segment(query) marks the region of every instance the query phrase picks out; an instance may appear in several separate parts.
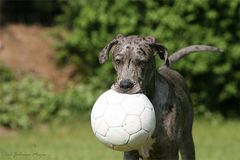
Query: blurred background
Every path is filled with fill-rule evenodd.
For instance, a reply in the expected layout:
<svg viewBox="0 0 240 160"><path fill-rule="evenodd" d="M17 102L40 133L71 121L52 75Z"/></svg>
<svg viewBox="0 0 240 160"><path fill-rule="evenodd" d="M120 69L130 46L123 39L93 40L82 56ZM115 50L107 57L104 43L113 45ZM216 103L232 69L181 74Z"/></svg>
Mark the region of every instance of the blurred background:
<svg viewBox="0 0 240 160"><path fill-rule="evenodd" d="M167 47L170 54L177 50L190 45L197 44L213 45L225 51L220 54L194 54L185 58L177 63L173 68L180 72L185 78L192 97L195 113L195 122L193 132L196 148L197 159L222 160L228 159L235 160L240 159L239 151L240 145L240 50L240 0L183 0L179 1L175 0L120 0L68 0L0 0L0 142L0 159L29 160L41 159L46 160L61 160L65 159L72 160L113 160L121 159L121 153L107 149L97 141L91 131L89 123L89 117L93 103L100 94L109 88L116 78L110 61L103 65L98 64L98 53L116 34L132 35L153 36L157 38L159 42ZM156 58L157 65L161 65L161 60Z"/></svg>

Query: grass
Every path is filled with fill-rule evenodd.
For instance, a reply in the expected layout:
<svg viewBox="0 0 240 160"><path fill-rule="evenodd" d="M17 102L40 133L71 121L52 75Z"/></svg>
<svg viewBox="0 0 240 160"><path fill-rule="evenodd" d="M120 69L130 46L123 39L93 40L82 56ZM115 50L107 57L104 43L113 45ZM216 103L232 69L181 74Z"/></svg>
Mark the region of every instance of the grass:
<svg viewBox="0 0 240 160"><path fill-rule="evenodd" d="M62 126L59 125L41 126L29 131L22 131L15 134L0 136L0 159L3 160L121 160L122 156L121 152L114 151L99 143L92 133L89 122L85 121L81 121L78 123L73 123ZM240 158L239 150L240 146L240 124L238 120L218 121L212 124L212 121L202 120L196 120L194 126L193 133L195 141L197 159L202 160L224 160L228 159L233 160L239 160Z"/></svg>
<svg viewBox="0 0 240 160"><path fill-rule="evenodd" d="M196 155L197 159L202 160L227 160L225 159L234 160L239 160L240 158L239 150L240 148L240 121L238 120L233 120L214 122L200 120L195 122L194 127L193 134L195 142L196 150Z"/></svg>

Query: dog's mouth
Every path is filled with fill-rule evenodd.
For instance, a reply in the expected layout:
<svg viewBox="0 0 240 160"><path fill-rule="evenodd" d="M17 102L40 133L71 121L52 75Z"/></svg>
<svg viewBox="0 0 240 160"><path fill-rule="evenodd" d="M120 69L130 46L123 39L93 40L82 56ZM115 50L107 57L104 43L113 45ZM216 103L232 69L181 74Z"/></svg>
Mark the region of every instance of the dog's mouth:
<svg viewBox="0 0 240 160"><path fill-rule="evenodd" d="M132 88L125 88L119 87L121 86L117 83L116 83L112 85L111 89L112 89L117 92L120 93L129 94L133 94L144 93L144 92L141 88L140 86L135 84Z"/></svg>

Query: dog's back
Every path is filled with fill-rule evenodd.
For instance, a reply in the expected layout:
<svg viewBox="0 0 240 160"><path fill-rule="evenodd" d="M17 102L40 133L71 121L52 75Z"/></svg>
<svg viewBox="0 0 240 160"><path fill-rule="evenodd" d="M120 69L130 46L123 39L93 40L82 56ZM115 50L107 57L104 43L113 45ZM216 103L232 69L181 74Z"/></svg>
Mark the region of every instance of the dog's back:
<svg viewBox="0 0 240 160"><path fill-rule="evenodd" d="M185 118L183 120L184 123L188 123L187 126L184 125L183 127L188 127L192 126L193 116L193 111L191 98L187 87L185 81L184 83L184 79L177 71L173 70L166 66L162 66L159 70L159 74L166 80L171 87L173 87L173 90L177 99L180 103L181 108L183 116L181 117ZM192 124L189 124L190 123Z"/></svg>

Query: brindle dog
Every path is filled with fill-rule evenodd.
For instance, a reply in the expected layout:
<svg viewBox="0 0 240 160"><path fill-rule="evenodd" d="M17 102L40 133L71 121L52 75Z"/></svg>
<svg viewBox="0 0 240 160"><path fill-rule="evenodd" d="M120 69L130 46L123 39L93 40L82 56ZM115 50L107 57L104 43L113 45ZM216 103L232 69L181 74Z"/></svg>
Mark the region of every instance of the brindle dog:
<svg viewBox="0 0 240 160"><path fill-rule="evenodd" d="M151 142L136 150L124 152L124 160L139 160L140 158L145 160L178 160L179 156L178 152L180 151L183 160L195 160L195 152L192 134L193 112L191 98L183 78L179 73L171 69L169 67L181 58L190 53L196 51L206 51L219 52L220 50L214 47L202 45L196 45L184 48L174 53L172 56L168 57L167 51L165 47L158 43L154 37L128 36L118 35L100 52L99 59L100 63L104 63L108 58L109 51L112 51L112 59L113 65L117 73L117 81L112 85L112 89L118 92L130 94L143 93L150 99L154 107L156 115L156 128L152 136ZM157 72L155 66L155 56L157 52L162 60L164 58L164 63Z"/></svg>

